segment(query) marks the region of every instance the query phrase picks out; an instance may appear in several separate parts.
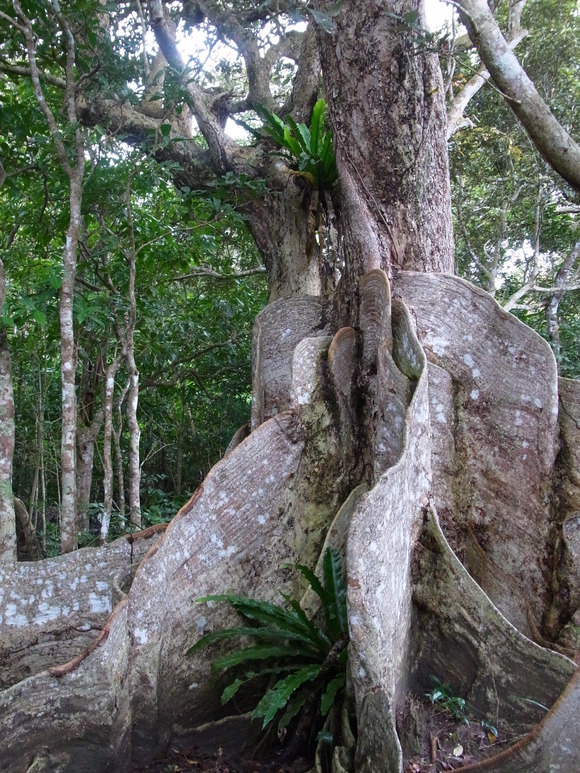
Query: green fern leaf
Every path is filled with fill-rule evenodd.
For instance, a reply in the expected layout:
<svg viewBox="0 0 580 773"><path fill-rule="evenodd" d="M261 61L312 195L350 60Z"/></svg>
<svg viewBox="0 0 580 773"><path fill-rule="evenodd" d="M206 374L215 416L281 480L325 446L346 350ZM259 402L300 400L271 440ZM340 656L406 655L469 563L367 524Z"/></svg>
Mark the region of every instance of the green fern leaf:
<svg viewBox="0 0 580 773"><path fill-rule="evenodd" d="M296 613L288 611L281 607L267 602L250 599L232 594L219 594L205 597L195 600L200 603L211 601L228 602L243 616L250 620L254 620L263 625L269 625L309 637L311 636L311 627L300 618Z"/></svg>
<svg viewBox="0 0 580 773"><path fill-rule="evenodd" d="M253 712L252 716L256 718L263 718L263 728L272 721L278 711L282 709L286 706L291 695L302 685L306 682L314 680L318 676L321 667L320 664L306 666L299 671L288 676L281 680L265 694Z"/></svg>
<svg viewBox="0 0 580 773"><path fill-rule="evenodd" d="M324 134L324 125L326 106L325 100L321 98L314 105L312 113L310 133L310 144L309 151L313 157L320 158L323 144Z"/></svg>
<svg viewBox="0 0 580 773"><path fill-rule="evenodd" d="M329 601L325 608L328 623L334 637L337 638L348 630L346 602L346 588L342 568L342 562L340 554L334 548L329 548L324 555L323 564L323 573L325 588L329 596Z"/></svg>
<svg viewBox="0 0 580 773"><path fill-rule="evenodd" d="M312 696L311 690L302 689L292 696L288 702L285 710L278 724L278 731L282 730L287 727L292 720L301 710L305 704Z"/></svg>
<svg viewBox="0 0 580 773"><path fill-rule="evenodd" d="M292 608L298 617L310 632L310 642L319 649L323 655L328 653L332 645L328 638L313 622L309 620L304 611L300 606L298 600L292 598L286 594L280 593L283 597Z"/></svg>
<svg viewBox="0 0 580 773"><path fill-rule="evenodd" d="M273 641L277 640L282 641L297 641L307 645L313 645L311 637L291 630L268 627L258 627L254 628L246 627L235 627L206 634L186 651L187 656L206 646L216 641L228 638L247 636L258 640L269 641Z"/></svg>
<svg viewBox="0 0 580 773"><path fill-rule="evenodd" d="M248 663L253 661L268 660L301 658L307 661L311 661L316 659L316 654L303 648L287 646L256 646L242 649L229 653L215 660L211 667L214 672L234 667L243 663ZM289 665L287 671L293 667Z"/></svg>
<svg viewBox="0 0 580 773"><path fill-rule="evenodd" d="M329 682L321 698L321 714L324 718L334 703L337 693L344 687L345 681L345 674L341 673Z"/></svg>
<svg viewBox="0 0 580 773"><path fill-rule="evenodd" d="M310 131L306 125L302 123L298 124L290 115L286 119L287 124L291 128L293 135L296 139L301 147L301 153L298 154L299 157L302 153L310 154L311 135Z"/></svg>
<svg viewBox="0 0 580 773"><path fill-rule="evenodd" d="M298 564L296 567L306 579L314 592L318 595L324 605L328 602L328 595L317 576L314 573L314 572L304 565Z"/></svg>

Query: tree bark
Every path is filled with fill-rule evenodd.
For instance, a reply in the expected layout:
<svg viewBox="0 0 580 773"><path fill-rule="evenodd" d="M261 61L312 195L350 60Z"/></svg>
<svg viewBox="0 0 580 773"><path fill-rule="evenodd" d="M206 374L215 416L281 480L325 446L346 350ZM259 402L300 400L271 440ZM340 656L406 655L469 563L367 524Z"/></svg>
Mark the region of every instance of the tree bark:
<svg viewBox="0 0 580 773"><path fill-rule="evenodd" d="M423 4L416 0L389 2L388 14L381 3L348 3L336 19L336 30L331 34L318 32L324 78L341 182L341 203L339 227L343 242L347 294L352 296L359 274L381 267L390 277L395 269L454 272L450 189L446 141L444 130L446 122L443 84L436 56L417 53L412 32L402 21L403 14L415 11L423 13Z"/></svg>
<svg viewBox="0 0 580 773"><path fill-rule="evenodd" d="M43 661L32 677L0 694L3 728L0 749L9 771L40 764L99 770L143 765L177 739L185 744L223 714L212 685L208 657L182 653L204 633L236 622L228 610L197 605L191 599L227 590L271 600L292 584L285 565L298 561L312 567L327 543L342 549L347 559L350 675L357 735L340 739L346 769L364 773L401 773L406 755L397 731L397 716L409 691L424 695L426 674L454 672L467 699L486 713L499 702L519 731L540 738L541 761L576 770L579 746L575 737L576 680L550 712L555 733L532 730L541 717L527 696L550 707L576 670L560 632L579 612L574 592L580 564L575 538L578 506L577 447L580 390L574 385L561 386L563 454L558 455L558 383L555 362L548 344L469 283L444 274L453 268L442 83L430 54L416 50L404 14L423 8L419 2L351 0L339 9L334 33L318 33L341 179L335 206L344 268L335 315L329 315L327 300L304 294L300 282L286 297L279 281L276 299L258 317L255 332L253 432L216 465L141 566L126 600L117 606L91 652L47 672ZM39 707L50 706L55 721L49 724ZM210 151L225 164L219 141ZM69 587L52 600L62 608ZM287 212L297 217L295 190ZM19 612L16 604L3 612L11 619ZM387 275L393 276L393 299Z"/></svg>
<svg viewBox="0 0 580 773"><path fill-rule="evenodd" d="M115 356L114 360L107 368L105 376L105 383L103 405L104 403L104 426L103 449L103 510L100 535L101 545L106 542L108 535L112 510L113 498L113 482L114 478L112 460L113 411L115 384L115 378L121 364L121 357Z"/></svg>
<svg viewBox="0 0 580 773"><path fill-rule="evenodd" d="M12 486L12 468L15 438L15 414L10 353L6 329L4 325L0 323L0 487L0 562L16 561L16 534L14 504ZM6 296L6 288L3 263L0 259L0 309L4 307Z"/></svg>

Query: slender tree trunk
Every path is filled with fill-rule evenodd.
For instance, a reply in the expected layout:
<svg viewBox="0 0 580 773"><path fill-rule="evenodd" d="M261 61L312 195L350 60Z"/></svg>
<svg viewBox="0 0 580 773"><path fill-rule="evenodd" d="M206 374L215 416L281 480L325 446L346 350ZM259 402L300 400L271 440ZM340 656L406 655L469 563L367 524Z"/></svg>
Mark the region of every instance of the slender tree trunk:
<svg viewBox="0 0 580 773"><path fill-rule="evenodd" d="M16 560L16 537L14 505L12 487L12 470L15 434L15 416L10 354L8 340L5 326L0 324L0 478L0 562L12 561ZM5 305L6 290L3 263L0 259L0 310Z"/></svg>
<svg viewBox="0 0 580 773"><path fill-rule="evenodd" d="M107 368L105 378L104 411L103 463L103 511L100 536L100 540L103 545L107 540L112 510L113 496L113 482L114 478L112 460L113 411L115 384L115 378L121 363L121 358L116 355L113 361Z"/></svg>
<svg viewBox="0 0 580 773"><path fill-rule="evenodd" d="M62 405L61 460L62 469L61 476L61 552L66 553L77 548L78 525L76 515L76 455L77 409L75 383L76 371L76 357L73 312L73 304L76 270L77 248L80 229L82 190L82 169L77 168L76 173L70 178L70 216L69 229L67 233L63 264L63 279L60 294L61 367Z"/></svg>
<svg viewBox="0 0 580 773"><path fill-rule="evenodd" d="M101 408L96 414L89 426L77 426L77 469L76 473L77 481L77 506L76 504L78 527L80 532L86 532L89 527L89 507L91 499L91 493L93 473L95 446L103 421L105 411Z"/></svg>
<svg viewBox="0 0 580 773"><path fill-rule="evenodd" d="M18 20L17 27L24 37L32 86L37 103L45 119L61 166L69 181L69 222L63 256L63 274L60 295L61 371L62 403L61 447L62 480L61 485L61 551L65 553L75 549L77 540L76 505L76 427L77 413L75 389L76 359L74 340L73 302L76 271L77 250L81 225L82 186L85 160L85 149L76 109L77 87L75 80L75 40L71 29L56 0L48 5L47 10L56 19L62 35L62 43L65 55L65 89L66 125L74 137L72 145L67 148L63 139L63 134L44 94L36 56L36 39L31 20L23 10L19 0L13 0L13 7ZM72 164L69 155L71 149L75 160Z"/></svg>
<svg viewBox="0 0 580 773"><path fill-rule="evenodd" d="M139 373L136 367L133 356L129 362L129 374L130 386L127 398L126 412L130 438L129 457L129 515L131 523L139 528L141 524L140 489L140 479L141 475L140 460L140 429L137 416L139 385Z"/></svg>
<svg viewBox="0 0 580 773"><path fill-rule="evenodd" d="M21 537L23 543L18 547L19 559L31 561L43 559L44 551L38 539L33 525L26 507L22 501L14 496L14 506L16 519Z"/></svg>
<svg viewBox="0 0 580 773"><path fill-rule="evenodd" d="M129 458L129 516L132 524L137 527L141 527L140 485L141 475L140 452L140 430L137 413L139 390L139 372L135 362L134 349L134 340L136 321L136 272L137 254L133 224L131 202L131 179L128 180L126 195L126 201L131 242L131 252L128 256L129 266L129 290L128 294L129 306L128 321L126 335L126 361L130 384L127 399L126 411L130 437Z"/></svg>
<svg viewBox="0 0 580 773"><path fill-rule="evenodd" d="M118 508L120 516L121 524L125 524L126 511L125 488L125 481L122 450L121 447L121 438L123 423L122 406L125 401L130 384L128 380L115 402L114 411L116 415L116 425L113 420L112 431L115 454L115 467L117 480L118 494Z"/></svg>

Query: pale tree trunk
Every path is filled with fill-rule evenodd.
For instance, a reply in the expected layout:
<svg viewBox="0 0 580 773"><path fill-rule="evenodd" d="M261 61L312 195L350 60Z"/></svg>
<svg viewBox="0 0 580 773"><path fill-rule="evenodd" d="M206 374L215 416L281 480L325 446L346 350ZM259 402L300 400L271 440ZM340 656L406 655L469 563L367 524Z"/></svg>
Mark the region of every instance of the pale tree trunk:
<svg viewBox="0 0 580 773"><path fill-rule="evenodd" d="M121 358L115 355L112 363L107 367L105 375L104 406L103 466L103 509L100 536L101 545L107 541L113 504L113 483L114 479L112 460L113 414L115 384L115 378L121 363Z"/></svg>
<svg viewBox="0 0 580 773"><path fill-rule="evenodd" d="M140 429L137 416L139 385L139 374L133 357L130 357L128 363L130 386L127 397L126 408L130 440L129 451L129 473L128 477L129 501L129 517L132 524L139 527L141 523L140 490L140 481L141 475L139 445L140 441Z"/></svg>
<svg viewBox="0 0 580 773"><path fill-rule="evenodd" d="M114 412L116 416L116 424L113 419L112 430L113 440L115 452L115 464L118 492L118 509L120 514L121 522L124 526L126 513L125 494L125 481L121 443L121 438L123 423L122 407L125 401L130 384L128 380L114 404Z"/></svg>
<svg viewBox="0 0 580 773"><path fill-rule="evenodd" d="M62 34L65 53L65 90L66 120L69 128L74 131L73 153L74 163L70 161L61 130L45 98L36 58L36 42L31 21L23 11L18 0L12 0L18 22L14 24L24 37L28 56L28 65L35 97L46 121L59 161L69 180L69 221L63 254L63 274L60 292L61 376L62 398L61 453L61 506L60 510L61 542L61 551L65 553L75 549L77 544L76 497L76 425L77 414L75 388L76 370L76 358L74 334L73 301L76 270L77 250L81 226L82 185L84 170L84 145L78 121L76 104L75 63L75 44L72 31L56 0L48 6L48 10L56 20Z"/></svg>
<svg viewBox="0 0 580 773"><path fill-rule="evenodd" d="M14 503L12 488L12 470L15 436L15 415L10 353L5 325L0 325L0 478L0 562L16 561L16 537ZM0 259L0 308L4 307L6 295L6 289L3 264Z"/></svg>
<svg viewBox="0 0 580 773"><path fill-rule="evenodd" d="M102 407L96 414L89 426L77 426L77 454L76 485L76 506L77 520L79 532L86 532L89 527L89 507L91 499L95 445L103 422L104 412Z"/></svg>
<svg viewBox="0 0 580 773"><path fill-rule="evenodd" d="M97 392L103 375L101 358L99 353L94 362L90 362L84 370L80 380L79 392L77 401L78 411L77 425L76 514L79 532L87 532L89 528L89 508L91 499L95 446L104 418L104 406L97 407Z"/></svg>
<svg viewBox="0 0 580 773"><path fill-rule="evenodd" d="M141 524L140 489L141 475L140 450L140 429L138 419L139 373L135 360L134 351L134 340L136 320L136 273L137 253L134 234L131 204L131 179L128 180L126 195L126 201L131 241L131 252L127 257L129 264L129 286L128 297L129 305L128 320L126 328L126 337L125 358L130 384L127 396L126 409L130 440L129 451L129 517L132 524L139 528Z"/></svg>
<svg viewBox="0 0 580 773"><path fill-rule="evenodd" d="M76 382L76 354L74 330L73 307L77 249L80 226L82 190L82 167L70 180L70 218L69 229L67 233L63 264L63 279L60 292L61 368L62 403L61 453L61 504L60 517L61 539L61 550L64 554L77 548L78 526L76 512L77 497L76 482L76 445L77 423Z"/></svg>

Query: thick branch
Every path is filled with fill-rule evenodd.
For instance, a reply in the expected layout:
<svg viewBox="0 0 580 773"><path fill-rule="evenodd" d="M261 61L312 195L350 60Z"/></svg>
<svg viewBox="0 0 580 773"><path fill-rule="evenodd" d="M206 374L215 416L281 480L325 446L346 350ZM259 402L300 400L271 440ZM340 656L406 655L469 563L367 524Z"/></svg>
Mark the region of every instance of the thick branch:
<svg viewBox="0 0 580 773"><path fill-rule="evenodd" d="M9 74L30 77L30 70L28 66L19 64L14 64L1 60L0 61L0 71ZM66 88L66 81L46 72L39 72L39 76L40 80L63 90Z"/></svg>
<svg viewBox="0 0 580 773"><path fill-rule="evenodd" d="M185 281L191 279L208 277L216 279L229 281L253 275L266 273L266 269L263 267L257 267L230 274L224 274L209 268L200 267L197 271L182 275L173 278L172 281Z"/></svg>
<svg viewBox="0 0 580 773"><path fill-rule="evenodd" d="M471 100L489 79L490 74L483 62L478 68L476 72L457 95L448 109L448 116L447 139L449 139L458 131L468 125L472 125L470 121L463 116L465 110ZM509 45L512 50L529 34L526 31L520 30L517 36L510 40Z"/></svg>
<svg viewBox="0 0 580 773"><path fill-rule="evenodd" d="M202 90L194 81L190 81L183 85L187 90L189 97L189 104L194 113L200 129L208 145L213 163L219 172L223 173L231 169L230 155L235 149L235 144L225 133L220 123L213 114ZM151 23L159 47L170 65L179 72L185 71L186 65L177 47L175 35L175 25L165 17L162 0L150 0Z"/></svg>
<svg viewBox="0 0 580 773"><path fill-rule="evenodd" d="M465 25L482 59L496 84L506 96L509 105L524 127L543 158L576 190L580 192L580 148L556 119L521 66L501 32L485 0L462 0L454 4L459 9L461 20Z"/></svg>

